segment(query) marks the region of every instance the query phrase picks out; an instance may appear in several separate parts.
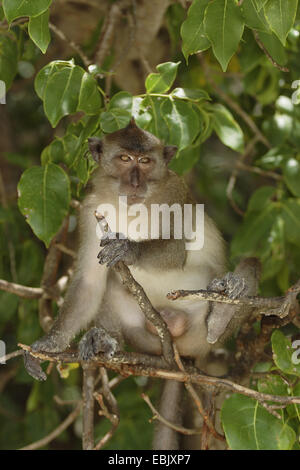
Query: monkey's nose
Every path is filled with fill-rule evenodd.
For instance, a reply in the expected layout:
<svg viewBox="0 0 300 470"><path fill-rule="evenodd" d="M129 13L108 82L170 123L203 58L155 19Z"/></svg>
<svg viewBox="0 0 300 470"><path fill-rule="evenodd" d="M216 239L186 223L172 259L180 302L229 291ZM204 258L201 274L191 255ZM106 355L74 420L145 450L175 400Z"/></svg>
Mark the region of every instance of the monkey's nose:
<svg viewBox="0 0 300 470"><path fill-rule="evenodd" d="M130 177L130 183L134 188L138 188L140 185L140 178L139 169L136 167L134 167L131 172Z"/></svg>

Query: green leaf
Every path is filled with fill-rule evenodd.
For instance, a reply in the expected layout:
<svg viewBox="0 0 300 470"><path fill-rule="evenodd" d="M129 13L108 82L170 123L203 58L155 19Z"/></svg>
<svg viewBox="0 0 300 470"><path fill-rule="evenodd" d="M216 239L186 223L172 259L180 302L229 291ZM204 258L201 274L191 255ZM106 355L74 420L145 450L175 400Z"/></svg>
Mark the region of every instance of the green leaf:
<svg viewBox="0 0 300 470"><path fill-rule="evenodd" d="M300 364L293 363L293 356L294 350L292 347L291 342L280 330L276 330L272 333L271 342L272 342L273 358L276 365L279 369L288 374L300 376Z"/></svg>
<svg viewBox="0 0 300 470"><path fill-rule="evenodd" d="M259 38L264 45L271 56L277 63L281 65L285 65L287 61L287 57L285 49L281 43L278 39L274 34L270 34L263 32L259 31L258 34Z"/></svg>
<svg viewBox="0 0 300 470"><path fill-rule="evenodd" d="M177 74L177 70L180 62L175 63L173 62L168 62L157 65L156 68L159 73L153 73L149 74L146 80L145 84L147 93L164 93L168 91L171 87L175 79Z"/></svg>
<svg viewBox="0 0 300 470"><path fill-rule="evenodd" d="M211 107L213 111L212 118L213 123L213 127L221 141L227 146L239 152L242 152L244 148L244 138L243 133L240 127L231 114L222 104L216 104Z"/></svg>
<svg viewBox="0 0 300 470"><path fill-rule="evenodd" d="M183 101L177 100L176 101L166 100L161 107L161 111L169 129L169 143L177 146L179 150L181 150L189 145L191 145L196 136L200 132L199 120L197 115L193 109L191 104Z"/></svg>
<svg viewBox="0 0 300 470"><path fill-rule="evenodd" d="M164 118L161 110L165 102L168 98L155 97L148 95L143 102L143 107L147 107L147 112L152 116L151 120L147 122L146 130L147 130L155 135L165 143L169 142L169 129Z"/></svg>
<svg viewBox="0 0 300 470"><path fill-rule="evenodd" d="M57 163L64 162L65 154L63 143L61 139L56 138L56 139L51 142L48 146L43 149L41 156L41 162L43 166L50 162L53 163Z"/></svg>
<svg viewBox="0 0 300 470"><path fill-rule="evenodd" d="M264 6L267 2L269 0L255 0L257 10L260 11Z"/></svg>
<svg viewBox="0 0 300 470"><path fill-rule="evenodd" d="M129 93L125 91L121 91L121 92L116 93L111 99L109 103L108 110L110 110L114 108L121 108L131 113L132 112L133 102L133 96Z"/></svg>
<svg viewBox="0 0 300 470"><path fill-rule="evenodd" d="M268 0L264 7L264 12L270 27L274 32L280 40L285 47L287 35L293 26L296 16L297 8L298 4L298 0Z"/></svg>
<svg viewBox="0 0 300 470"><path fill-rule="evenodd" d="M101 129L106 133L111 133L125 127L129 124L131 118L131 114L124 109L113 108L112 110L101 113L100 117L100 121Z"/></svg>
<svg viewBox="0 0 300 470"><path fill-rule="evenodd" d="M48 23L49 19L49 9L40 15L35 17L31 17L29 21L28 30L30 37L43 53L45 54L51 39Z"/></svg>
<svg viewBox="0 0 300 470"><path fill-rule="evenodd" d="M286 236L288 240L292 243L300 247L300 240L299 236L300 230L300 199L291 199L286 200L281 202L282 216L285 222L286 230Z"/></svg>
<svg viewBox="0 0 300 470"><path fill-rule="evenodd" d="M82 77L81 82L79 97L79 103L78 101L77 111L84 111L88 115L93 115L97 114L100 110L102 103L102 99L97 87L97 84L95 80L89 73L85 72Z"/></svg>
<svg viewBox="0 0 300 470"><path fill-rule="evenodd" d="M50 77L45 91L44 102L44 107L45 113L53 127L55 127L63 116L75 113L78 105L78 99L81 89L81 82L83 75L83 70L76 66L72 67L69 67L57 72Z"/></svg>
<svg viewBox="0 0 300 470"><path fill-rule="evenodd" d="M257 384L259 393L262 393L274 395L288 396L289 395L288 391L288 387L286 383L280 376L269 374L258 380L258 384Z"/></svg>
<svg viewBox="0 0 300 470"><path fill-rule="evenodd" d="M182 24L181 31L182 41L182 48L183 54L187 62L189 55L202 51L207 50L211 46L210 42L206 36L203 23L204 17L204 13L206 8L209 3L209 0L195 0L191 5L189 9L187 18Z"/></svg>
<svg viewBox="0 0 300 470"><path fill-rule="evenodd" d="M234 394L227 400L223 404L221 415L222 423L227 441L231 450L287 450L291 449L296 439L296 435L293 429L272 415L255 400L244 395Z"/></svg>
<svg viewBox="0 0 300 470"><path fill-rule="evenodd" d="M178 152L175 158L172 159L169 165L169 168L174 171L180 175L182 175L192 169L200 157L200 145L192 145Z"/></svg>
<svg viewBox="0 0 300 470"><path fill-rule="evenodd" d="M208 4L205 12L204 23L206 34L212 45L213 51L215 56L221 65L223 70L226 71L229 61L236 51L244 30L244 21L240 9L236 4L234 0L214 0Z"/></svg>
<svg viewBox="0 0 300 470"><path fill-rule="evenodd" d="M299 161L294 158L290 158L284 162L283 169L284 179L289 189L295 196L300 197L300 165Z"/></svg>
<svg viewBox="0 0 300 470"><path fill-rule="evenodd" d="M263 10L258 11L255 4L255 0L244 0L241 6L241 10L245 21L246 26L253 29L266 32L270 32L270 29L264 14Z"/></svg>
<svg viewBox="0 0 300 470"><path fill-rule="evenodd" d="M276 113L272 118L267 120L263 122L262 128L267 137L273 145L278 146L282 145L289 137L291 134L293 126L293 121L292 117L287 114L282 114Z"/></svg>
<svg viewBox="0 0 300 470"><path fill-rule="evenodd" d="M0 80L3 80L5 82L6 90L10 87L15 76L17 72L18 55L18 51L16 42L9 37L5 35L0 35ZM2 97L0 95L0 100Z"/></svg>
<svg viewBox="0 0 300 470"><path fill-rule="evenodd" d="M187 100L197 102L204 100L210 100L209 94L205 91L206 90L194 88L196 89L180 88L176 88L171 92L171 96L178 98Z"/></svg>
<svg viewBox="0 0 300 470"><path fill-rule="evenodd" d="M62 70L67 67L74 67L74 61L63 61L57 60L59 61L53 61L42 68L36 76L34 84L35 90L40 99L44 100L45 92L48 82L52 75L56 72Z"/></svg>
<svg viewBox="0 0 300 470"><path fill-rule="evenodd" d="M39 15L47 10L51 4L52 0L3 0L2 2L5 15L9 23L16 18L24 16L34 17Z"/></svg>
<svg viewBox="0 0 300 470"><path fill-rule="evenodd" d="M102 101L95 79L86 72L80 67L75 65L72 61L54 61L42 69L37 76L35 82L35 88L38 95L44 102L44 107L45 113L54 128L63 116L74 113L78 111L83 111L89 115L97 114L100 110Z"/></svg>
<svg viewBox="0 0 300 470"><path fill-rule="evenodd" d="M255 161L255 165L256 165L268 170L273 170L281 167L282 164L287 157L288 159L288 155L283 151L279 148L275 147L271 149L270 149L267 153Z"/></svg>
<svg viewBox="0 0 300 470"><path fill-rule="evenodd" d="M277 211L277 206L272 201L259 212L252 212L247 213L242 224L239 228L235 235L231 245L231 248L233 256L258 256L269 248L268 237L272 228Z"/></svg>
<svg viewBox="0 0 300 470"><path fill-rule="evenodd" d="M18 187L19 198L18 203L21 213L25 216L27 221L36 235L48 246L51 240L60 227L64 218L68 212L70 199L70 186L68 176L60 167L52 163L50 163L43 167L39 167L35 166L28 169L22 174Z"/></svg>
<svg viewBox="0 0 300 470"><path fill-rule="evenodd" d="M251 211L258 212L260 212L268 206L272 201L276 193L276 188L275 188L271 186L263 186L255 191L252 195L249 201L247 209L247 214Z"/></svg>

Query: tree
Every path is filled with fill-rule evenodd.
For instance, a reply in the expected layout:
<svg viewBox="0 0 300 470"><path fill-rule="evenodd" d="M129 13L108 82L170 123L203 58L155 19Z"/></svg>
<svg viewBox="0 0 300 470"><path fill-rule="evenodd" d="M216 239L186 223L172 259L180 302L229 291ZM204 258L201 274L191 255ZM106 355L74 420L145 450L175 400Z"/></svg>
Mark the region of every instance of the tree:
<svg viewBox="0 0 300 470"><path fill-rule="evenodd" d="M286 298L283 293L300 278L300 179L299 48L300 13L297 0L226 0L162 1L108 0L100 4L95 0L31 0L1 0L0 7L0 121L2 158L0 177L1 210L0 214L1 302L0 331L8 352L16 349L18 342L29 344L48 328L61 302L73 256L72 242L78 207L94 165L87 146L87 138L112 132L126 126L133 115L138 125L179 148L170 165L174 171L187 175L189 182L201 196L229 242L232 267L240 257L257 256L262 262L261 295L265 297L283 296L278 301L281 306ZM284 319L260 317L236 338L230 363L247 368L251 389L235 388L231 381L228 389L239 392L224 401L221 418L227 444L230 449L299 449L300 369L298 355L299 325L297 306L293 305ZM58 366L60 379L53 369L46 384L35 383L26 374L20 360L10 362L0 370L0 411L6 423L0 430L1 448L17 448L36 441L33 447L80 448L78 421L81 410L81 370L69 355L65 364ZM99 447L126 449L150 448L152 428L148 423L149 412L139 395L139 390L148 388L149 380L140 377L135 380L109 376L111 386L119 385L115 401L109 386L107 372L101 367L102 395L97 395L101 412L107 419L96 420L95 435ZM85 370L83 386L87 397L90 391L86 387L89 370ZM276 403L264 394L282 397ZM155 385L150 394L155 398ZM299 281L294 292L299 292Z"/></svg>

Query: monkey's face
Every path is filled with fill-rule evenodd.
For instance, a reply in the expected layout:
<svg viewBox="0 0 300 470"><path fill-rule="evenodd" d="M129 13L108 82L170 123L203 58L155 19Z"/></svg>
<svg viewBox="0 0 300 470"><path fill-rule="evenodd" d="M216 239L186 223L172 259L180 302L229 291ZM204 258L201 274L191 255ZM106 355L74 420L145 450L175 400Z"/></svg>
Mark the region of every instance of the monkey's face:
<svg viewBox="0 0 300 470"><path fill-rule="evenodd" d="M130 121L132 122L125 128L106 136L101 140L96 137L89 139L89 144L90 150L95 160L99 162L106 175L116 180L116 189L119 195L123 196L127 196L129 204L141 202L150 194L156 182L164 178L167 173L167 165L177 149L173 146L165 146L152 134L137 127L134 121Z"/></svg>

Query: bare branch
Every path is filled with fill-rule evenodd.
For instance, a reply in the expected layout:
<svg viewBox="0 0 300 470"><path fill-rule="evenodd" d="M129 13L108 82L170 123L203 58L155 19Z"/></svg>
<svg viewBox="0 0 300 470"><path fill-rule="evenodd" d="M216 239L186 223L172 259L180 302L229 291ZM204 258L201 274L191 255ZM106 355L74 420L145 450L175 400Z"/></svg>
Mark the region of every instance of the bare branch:
<svg viewBox="0 0 300 470"><path fill-rule="evenodd" d="M45 446L55 439L57 437L74 422L77 417L80 413L82 404L80 402L77 406L60 425L53 431L47 436L40 440L36 441L36 442L22 448L19 450L33 450L38 449Z"/></svg>
<svg viewBox="0 0 300 470"><path fill-rule="evenodd" d="M44 290L43 288L39 288L29 287L14 283L12 283L2 279L0 279L0 289L10 293L15 294L20 297L30 299L35 299L39 298L44 294Z"/></svg>
<svg viewBox="0 0 300 470"><path fill-rule="evenodd" d="M246 395L259 401L271 401L287 405L290 404L300 404L300 396L281 396L261 393L238 384L224 378L205 375L193 367L185 366L186 372L169 369L161 369L150 367L144 365L146 357L151 358L153 356L142 354L141 355L130 353L119 353L109 360L103 353L90 360L95 364L114 370L123 375L153 377L170 380L176 380L182 382L190 382L196 384L228 390ZM80 360L77 353L44 353L32 351L29 345L18 344L22 349L29 352L32 356L44 361L61 362L65 362L69 363L80 362ZM137 362L140 355L140 363ZM132 363L129 359L133 359ZM162 359L158 358L164 363Z"/></svg>
<svg viewBox="0 0 300 470"><path fill-rule="evenodd" d="M208 415L205 411L202 404L201 400L192 384L185 382L185 386L192 398L200 415L202 416L204 422L208 428L209 432L216 438L220 440L224 441L224 437L219 434L216 430ZM185 370L177 348L175 344L173 344L175 356L175 360L178 366L181 371L185 372Z"/></svg>
<svg viewBox="0 0 300 470"><path fill-rule="evenodd" d="M85 67L88 68L91 63L92 63L84 53L80 47L79 45L78 45L73 41L66 37L64 33L56 26L53 23L49 22L49 27L58 37L69 45L80 57Z"/></svg>
<svg viewBox="0 0 300 470"><path fill-rule="evenodd" d="M150 408L154 415L152 419L157 419L161 422L166 426L182 434L186 435L190 435L201 434L201 429L188 429L178 425L174 424L167 420L161 415L160 414L152 404L149 397L146 394L142 393L141 396Z"/></svg>
<svg viewBox="0 0 300 470"><path fill-rule="evenodd" d="M92 450L94 446L94 395L95 373L95 365L92 363L82 363L83 373L83 431L82 436L83 450Z"/></svg>

